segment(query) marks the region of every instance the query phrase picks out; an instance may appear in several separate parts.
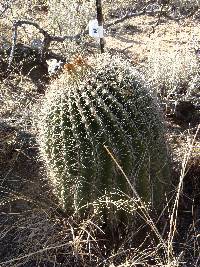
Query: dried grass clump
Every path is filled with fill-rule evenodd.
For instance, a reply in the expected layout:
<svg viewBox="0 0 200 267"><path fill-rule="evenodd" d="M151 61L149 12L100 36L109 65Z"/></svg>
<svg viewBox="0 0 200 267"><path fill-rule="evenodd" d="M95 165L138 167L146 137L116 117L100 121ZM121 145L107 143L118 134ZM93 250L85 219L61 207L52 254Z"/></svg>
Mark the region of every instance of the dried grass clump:
<svg viewBox="0 0 200 267"><path fill-rule="evenodd" d="M181 49L177 47L177 49L168 51L160 51L159 47L154 47L151 52L148 63L149 73L147 73L149 79L151 83L155 85L159 88L161 95L165 96L169 96L169 95L177 92L182 89L186 89L186 93L191 94L191 89L192 83L199 77L198 68L199 63L196 56L194 52L185 51L185 49ZM187 88L180 88L184 86ZM195 92L196 88L193 89Z"/></svg>
<svg viewBox="0 0 200 267"><path fill-rule="evenodd" d="M199 62L194 50L189 49L189 47L183 47L181 48L176 45L175 49L171 49L167 51L165 51L158 46L160 45L155 43L155 46L152 45L148 61L146 75L150 82L154 87L162 98L166 97L168 98L173 95L179 94L183 94L185 96L183 100L184 100L190 97L194 94L198 92L197 84L199 79Z"/></svg>
<svg viewBox="0 0 200 267"><path fill-rule="evenodd" d="M32 113L32 108L33 104L38 100L39 95L37 91L37 87L33 84L29 78L17 75L14 75L8 79L3 80L0 84L0 113L1 117L8 122L9 122L14 126L18 126L21 128L26 129L31 123L33 114Z"/></svg>
<svg viewBox="0 0 200 267"><path fill-rule="evenodd" d="M125 236L114 236L112 237L119 242L114 244L109 236L99 226L96 214L91 214L86 218L81 220L76 216L66 217L62 217L51 208L47 209L38 207L25 212L16 214L10 212L4 214L6 221L1 227L0 244L1 267L26 266L61 266L65 267L74 266L111 266L121 267L130 266L148 266L149 262L154 266L166 266L168 267L177 266L181 263L181 259L172 252L166 240L160 236L158 230L146 211L144 207L133 202L134 207L138 206L138 212L143 219L143 225L128 230ZM138 235L142 238L142 242L137 244ZM108 199L107 204L112 205Z"/></svg>
<svg viewBox="0 0 200 267"><path fill-rule="evenodd" d="M0 264L2 267L25 266L61 266L65 267L78 266L97 266L102 264L108 260L109 263L111 259L107 259L113 248L113 244L111 244L108 238L101 228L97 224L95 214L92 214L83 220L81 220L75 216L64 218L58 215L55 210L43 209L38 207L22 213L8 213L4 215L6 222L0 229Z"/></svg>
<svg viewBox="0 0 200 267"><path fill-rule="evenodd" d="M16 215L10 214L8 212L7 219L7 223L2 227L1 232L1 242L0 240L1 247L0 249L1 261L0 265L8 267L9 266L40 266L40 264L52 264L53 262L57 263L57 259L58 255L57 252L59 248L63 246L64 251L72 246L68 242L68 237L69 233L62 234L65 230L60 228L59 221L51 217L53 215L49 212L41 209L33 209L33 210ZM73 257L73 253L71 251L71 257Z"/></svg>

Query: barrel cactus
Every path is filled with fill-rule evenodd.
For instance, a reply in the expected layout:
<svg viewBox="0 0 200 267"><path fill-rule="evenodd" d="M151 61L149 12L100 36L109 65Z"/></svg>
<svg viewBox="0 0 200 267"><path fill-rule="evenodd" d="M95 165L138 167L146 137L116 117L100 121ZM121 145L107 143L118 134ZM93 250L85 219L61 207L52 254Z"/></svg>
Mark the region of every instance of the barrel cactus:
<svg viewBox="0 0 200 267"><path fill-rule="evenodd" d="M107 194L113 195L117 191L132 198L133 194L130 183L144 201L159 205L169 184L169 171L167 150L164 138L163 124L156 103L138 72L132 67L130 63L119 56L111 56L104 54L89 60L87 64L80 60L73 64L69 64L63 74L52 83L44 99L39 123L41 152L46 162L48 171L57 196L64 209L68 211L77 211ZM116 166L117 161L129 179L130 184ZM112 154L112 159L107 150Z"/></svg>

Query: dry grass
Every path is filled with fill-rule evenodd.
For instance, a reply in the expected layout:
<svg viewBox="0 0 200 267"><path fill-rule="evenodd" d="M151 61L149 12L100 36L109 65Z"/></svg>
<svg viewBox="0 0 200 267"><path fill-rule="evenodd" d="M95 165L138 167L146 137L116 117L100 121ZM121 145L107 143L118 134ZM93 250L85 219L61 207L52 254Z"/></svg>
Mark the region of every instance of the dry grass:
<svg viewBox="0 0 200 267"><path fill-rule="evenodd" d="M195 104L199 103L197 96L199 92L199 87L198 83L199 79L199 60L196 55L194 50L195 46L193 43L191 44L192 39L188 39L188 43L185 45L180 47L177 43L173 48L167 51L163 51L162 44L158 41L152 46L146 67L145 73L147 78L152 86L156 90L158 95L160 96L162 100L168 107L170 110L170 106L176 105L176 101L191 101Z"/></svg>
<svg viewBox="0 0 200 267"><path fill-rule="evenodd" d="M26 212L13 213L11 208L10 212L4 214L7 219L6 224L2 227L0 239L4 248L7 252L5 260L1 262L1 266L33 266L38 266L48 264L51 266L59 266L63 261L65 266L107 266L111 267L154 266L173 267L184 266L184 258L185 250L175 252L174 245L177 227L179 199L182 194L183 181L188 170L192 151L199 131L199 126L195 136L188 145L188 149L183 160L181 174L178 185L174 202L173 209L168 211L168 223L161 227L152 217L148 207L142 201L138 196L134 199L129 199L127 212L134 212L134 216L142 218L139 229L136 225L132 228L126 228L126 235L114 245L110 243L108 235L102 229L102 225L99 224L98 203L94 203L96 212L81 220L76 215L66 218L59 214L53 209L41 208L36 202L37 208L33 208ZM124 208L128 202L120 203L112 203L106 198L107 205L114 205L119 209ZM13 203L17 201L22 200L31 202L31 200L24 199L19 195L15 197L12 194ZM120 166L110 154L117 166L124 175L128 179ZM168 228L170 233L163 235L165 228ZM12 220L12 227L9 226Z"/></svg>
<svg viewBox="0 0 200 267"><path fill-rule="evenodd" d="M32 266L40 266L40 264L49 264L53 266L59 266L60 262L64 262L64 266L104 266L115 267L148 266L177 267L184 266L184 251L180 251L177 255L174 250L174 245L175 233L177 230L178 208L182 185L187 169L190 157L195 140L195 138L190 145L189 149L185 155L179 184L177 188L176 195L172 211L169 214L169 233L163 237L161 233L163 229L158 228L157 223L153 221L148 209L139 197L134 200L129 201L129 209L126 211L135 210L142 219L141 230L133 226L132 231L129 227L125 236L119 242L116 247L109 243L108 237L102 229L98 219L99 213L92 214L83 220L81 220L75 215L66 219L60 216L56 215L55 210L42 210L41 208L33 209L23 214L15 215L15 221L11 228L8 224L8 228L4 227L0 239L4 240L3 244L8 252L7 260L1 262L1 266ZM138 231L140 236L145 229L145 236L142 234L143 241L138 244L136 243ZM125 203L111 203L106 199L108 205L116 205L120 209L125 206ZM117 162L115 162L122 173L126 176ZM12 242L6 243L5 238L8 242L9 238L12 238ZM8 213L8 217L13 217L12 213ZM12 251L11 256L8 250Z"/></svg>
<svg viewBox="0 0 200 267"><path fill-rule="evenodd" d="M158 91L159 94L162 89L164 96L165 96L175 92L180 89L181 86L189 87L188 94L192 94L192 90L198 90L193 84L198 80L199 74L198 68L199 64L199 60L195 53L195 49L199 48L199 42L198 37L200 32L194 21L188 20L178 23L174 22L164 21L155 28L155 33L152 33L152 26L156 25L157 19L154 17L143 16L141 17L132 19L126 23L118 26L117 32L120 33L115 36L108 36L107 47L110 48L114 47L126 52L135 65L143 71L150 82ZM127 26L131 29L133 30L126 31Z"/></svg>

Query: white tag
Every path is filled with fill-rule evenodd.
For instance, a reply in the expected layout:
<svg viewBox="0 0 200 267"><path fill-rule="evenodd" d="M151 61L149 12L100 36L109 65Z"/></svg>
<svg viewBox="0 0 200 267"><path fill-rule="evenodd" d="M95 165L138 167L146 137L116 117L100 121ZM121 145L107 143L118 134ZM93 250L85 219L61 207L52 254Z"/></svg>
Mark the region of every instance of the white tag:
<svg viewBox="0 0 200 267"><path fill-rule="evenodd" d="M98 29L99 38L103 38L104 36L104 31L103 26L99 26Z"/></svg>
<svg viewBox="0 0 200 267"><path fill-rule="evenodd" d="M97 19L93 19L95 20L90 20L89 23L89 35L94 38L103 38L103 26L99 26L98 23Z"/></svg>

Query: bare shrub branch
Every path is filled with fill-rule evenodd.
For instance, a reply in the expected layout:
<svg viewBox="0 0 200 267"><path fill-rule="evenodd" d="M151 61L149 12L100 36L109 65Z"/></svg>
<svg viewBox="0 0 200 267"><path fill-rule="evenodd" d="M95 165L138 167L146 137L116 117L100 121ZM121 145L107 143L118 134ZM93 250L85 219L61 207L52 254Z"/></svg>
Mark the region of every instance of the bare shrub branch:
<svg viewBox="0 0 200 267"><path fill-rule="evenodd" d="M138 12L132 12L134 13L127 12L127 14L123 16L123 17L116 20L112 22L105 25L105 28L108 28L124 21L131 18L143 15L146 13L146 6L142 11Z"/></svg>
<svg viewBox="0 0 200 267"><path fill-rule="evenodd" d="M76 41L80 38L80 34L73 36L56 36L50 35L47 31L42 28L35 22L30 21L26 20L18 20L13 23L13 30L12 45L10 54L8 62L8 69L10 69L13 60L14 54L14 52L17 40L17 35L18 27L20 27L23 25L29 25L33 26L37 29L38 29L41 34L42 34L44 38L43 43L43 48L41 53L41 57L43 57L44 53L48 50L49 47L51 42L64 42L65 40ZM86 31L82 34L86 34L88 32Z"/></svg>

